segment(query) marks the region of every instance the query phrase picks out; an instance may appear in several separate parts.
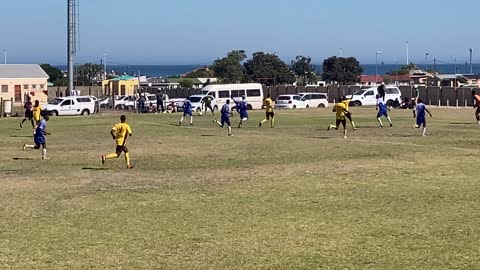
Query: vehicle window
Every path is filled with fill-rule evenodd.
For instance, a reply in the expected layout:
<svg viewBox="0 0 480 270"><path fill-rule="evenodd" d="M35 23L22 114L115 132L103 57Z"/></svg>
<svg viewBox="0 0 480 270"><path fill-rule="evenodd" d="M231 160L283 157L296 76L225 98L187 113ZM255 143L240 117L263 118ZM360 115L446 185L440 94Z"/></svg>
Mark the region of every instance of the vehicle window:
<svg viewBox="0 0 480 270"><path fill-rule="evenodd" d="M216 98L216 93L214 91L210 91L210 93L209 91L207 95L209 95L213 97L214 98Z"/></svg>
<svg viewBox="0 0 480 270"><path fill-rule="evenodd" d="M202 92L201 90L199 94L203 95L207 95L207 93L210 95L207 90L202 90ZM212 93L211 91L210 93Z"/></svg>
<svg viewBox="0 0 480 270"><path fill-rule="evenodd" d="M230 96L230 91L226 90L221 91L217 92L219 93L219 98L229 98Z"/></svg>
<svg viewBox="0 0 480 270"><path fill-rule="evenodd" d="M367 96L374 95L374 92L371 90L369 91L365 94Z"/></svg>
<svg viewBox="0 0 480 270"><path fill-rule="evenodd" d="M247 97L260 97L261 95L261 90L259 89L248 89L247 92Z"/></svg>
<svg viewBox="0 0 480 270"><path fill-rule="evenodd" d="M400 92L395 88L387 88L386 90L386 94L397 94Z"/></svg>
<svg viewBox="0 0 480 270"><path fill-rule="evenodd" d="M58 105L64 100L62 99L57 99L59 98L55 99L52 101L47 103L50 104L54 105Z"/></svg>
<svg viewBox="0 0 480 270"><path fill-rule="evenodd" d="M81 103L84 102L91 102L91 99L86 97L82 97L84 98L76 98L77 102Z"/></svg>
<svg viewBox="0 0 480 270"><path fill-rule="evenodd" d="M71 105L71 100L66 100L60 105L63 106L67 106Z"/></svg>
<svg viewBox="0 0 480 270"><path fill-rule="evenodd" d="M319 99L327 99L327 96L325 95L320 94L319 97Z"/></svg>
<svg viewBox="0 0 480 270"><path fill-rule="evenodd" d="M292 98L289 96L280 96L276 99L279 100L289 100Z"/></svg>
<svg viewBox="0 0 480 270"><path fill-rule="evenodd" d="M150 101L156 101L156 96L147 96L147 99Z"/></svg>
<svg viewBox="0 0 480 270"><path fill-rule="evenodd" d="M200 102L201 98L202 97L190 97L187 99L189 99L191 103L196 103Z"/></svg>
<svg viewBox="0 0 480 270"><path fill-rule="evenodd" d="M240 97L244 95L245 95L245 90L231 90L231 95L232 99L234 97Z"/></svg>
<svg viewBox="0 0 480 270"><path fill-rule="evenodd" d="M315 95L308 94L306 95L304 95L303 98L304 100L308 100L313 99L313 96Z"/></svg>
<svg viewBox="0 0 480 270"><path fill-rule="evenodd" d="M311 99L320 99L320 95L316 94L312 94L311 97Z"/></svg>
<svg viewBox="0 0 480 270"><path fill-rule="evenodd" d="M296 100L301 100L301 97L299 96L293 96L293 99Z"/></svg>
<svg viewBox="0 0 480 270"><path fill-rule="evenodd" d="M359 90L355 92L354 95L362 95L367 91L363 90Z"/></svg>

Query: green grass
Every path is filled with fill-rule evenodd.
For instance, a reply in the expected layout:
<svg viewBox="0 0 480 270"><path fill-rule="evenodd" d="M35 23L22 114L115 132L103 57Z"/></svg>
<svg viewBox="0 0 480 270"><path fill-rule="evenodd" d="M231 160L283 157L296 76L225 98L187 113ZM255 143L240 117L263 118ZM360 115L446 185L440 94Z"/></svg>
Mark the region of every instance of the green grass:
<svg viewBox="0 0 480 270"><path fill-rule="evenodd" d="M126 171L123 157L102 166L99 156L114 151L114 142L108 133L120 115L53 118L49 121L48 154L52 160L41 161L39 151L20 151L22 143L31 143L31 128L17 129L19 119L0 119L0 177L0 269L319 269L477 269L480 264L480 189L478 173L479 127L474 122L472 110L433 109L427 137L421 137L421 131L413 128L412 111L392 110L393 128L378 129L372 108L352 108L359 130L350 131L345 141L340 131L325 131L335 117L331 110L277 111L277 128L255 128L263 113L255 111L244 129L233 129L234 137L226 137L227 130L213 126L210 116L195 116L195 127L176 127L180 115L127 115L135 135L128 142L135 169Z"/></svg>

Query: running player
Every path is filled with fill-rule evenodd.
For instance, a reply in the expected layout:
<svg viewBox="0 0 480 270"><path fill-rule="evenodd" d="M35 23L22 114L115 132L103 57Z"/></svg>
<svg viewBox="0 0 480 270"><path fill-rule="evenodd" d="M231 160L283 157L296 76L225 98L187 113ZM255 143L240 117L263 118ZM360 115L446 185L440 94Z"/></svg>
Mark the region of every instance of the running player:
<svg viewBox="0 0 480 270"><path fill-rule="evenodd" d="M349 121L354 131L355 129L356 131L356 127L354 121L353 121L351 112L349 111L349 107L350 99L346 98L348 97L343 96L342 98L342 102L345 106L345 109L348 113L345 114L345 116Z"/></svg>
<svg viewBox="0 0 480 270"><path fill-rule="evenodd" d="M272 128L274 127L275 119L275 115L273 109L273 100L272 100L270 95L269 94L265 100L264 99L263 106L265 107L266 113L266 119L262 120L259 124L259 128L260 127L265 123L271 119L271 123L270 127Z"/></svg>
<svg viewBox="0 0 480 270"><path fill-rule="evenodd" d="M246 100L245 101L245 96L242 96L242 100L238 101L235 101L236 105L237 112L239 113L240 117L240 121L238 125L238 129L242 127L244 122L248 120L248 104Z"/></svg>
<svg viewBox="0 0 480 270"><path fill-rule="evenodd" d="M43 160L47 159L46 135L51 135L46 129L46 123L49 119L49 115L45 115L43 119L38 122L40 123L37 124L34 136L34 145L30 145L26 144L23 145L23 150L27 149L42 149L42 158Z"/></svg>
<svg viewBox="0 0 480 270"><path fill-rule="evenodd" d="M231 100L227 99L221 110L221 122L217 121L219 120L214 119L213 122L214 123L218 124L219 126L223 128L225 123L227 124L228 128L228 136L231 136L232 134L231 132L232 128L231 130L230 111L230 101Z"/></svg>
<svg viewBox="0 0 480 270"><path fill-rule="evenodd" d="M105 164L105 160L117 158L121 155L123 151L125 154L125 159L126 165L128 169L132 169L133 167L130 162L129 151L126 145L127 139L128 136L132 136L132 130L130 126L126 122L126 116L122 115L120 118L121 122L117 124L111 129L110 133L113 139L116 140L116 152L112 154L106 155L101 155L102 164Z"/></svg>
<svg viewBox="0 0 480 270"><path fill-rule="evenodd" d="M188 115L190 118L190 125L193 125L193 119L192 106L190 101L188 98L184 100L183 107L183 115L180 120L179 125L180 126L182 126L184 118L184 117Z"/></svg>
<svg viewBox="0 0 480 270"><path fill-rule="evenodd" d="M383 124L381 120L381 117L384 116L386 117L390 124L390 127L394 126L393 125L391 119L388 114L389 109L390 110L383 99L380 95L378 95L376 96L377 100L377 104L376 108L378 111L377 117L377 121L379 122L381 128L383 128Z"/></svg>
<svg viewBox="0 0 480 270"><path fill-rule="evenodd" d="M25 113L24 118L20 124L20 127L23 128L23 123L28 120L29 121L31 122L33 128L35 128L34 120L33 119L32 104L30 96L27 96L27 99L24 105Z"/></svg>
<svg viewBox="0 0 480 270"><path fill-rule="evenodd" d="M210 96L206 96L205 98L204 96L203 102L202 100L204 106L205 114L206 117L208 109L212 112L212 115L216 115L214 114L214 110L211 105L212 99L212 97Z"/></svg>
<svg viewBox="0 0 480 270"><path fill-rule="evenodd" d="M35 102L33 108L32 107L33 118L36 124L38 124L39 123L41 119L41 115L42 107L40 105L38 100L35 100Z"/></svg>
<svg viewBox="0 0 480 270"><path fill-rule="evenodd" d="M329 127L327 129L329 132L331 128L338 130L341 124L343 125L344 135L345 140L347 137L346 120L345 115L349 113L346 109L345 104L342 102L338 102L334 107L332 111L335 112L336 112L336 124L334 125L329 125Z"/></svg>
<svg viewBox="0 0 480 270"><path fill-rule="evenodd" d="M474 91L472 91L472 95L474 98L474 108L476 108L475 116L476 116L477 123L480 125L480 95L476 94L476 92Z"/></svg>
<svg viewBox="0 0 480 270"><path fill-rule="evenodd" d="M431 113L426 107L422 100L419 98L418 97L417 102L418 102L416 106L416 115L414 110L414 118L416 117L416 125L413 127L417 128L420 128L420 126L423 126L423 129L422 136L426 136L426 131L427 127L426 120L426 116L425 112L426 112L431 116L429 117L433 117Z"/></svg>

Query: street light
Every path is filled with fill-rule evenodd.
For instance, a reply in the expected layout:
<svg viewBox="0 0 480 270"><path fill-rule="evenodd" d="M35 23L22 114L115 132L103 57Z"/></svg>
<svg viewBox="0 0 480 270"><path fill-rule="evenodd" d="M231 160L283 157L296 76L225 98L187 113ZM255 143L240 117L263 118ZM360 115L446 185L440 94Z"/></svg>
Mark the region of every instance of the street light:
<svg viewBox="0 0 480 270"><path fill-rule="evenodd" d="M470 74L473 74L473 70L472 57L473 49L471 48L469 49L470 55Z"/></svg>
<svg viewBox="0 0 480 270"><path fill-rule="evenodd" d="M378 55L381 55L382 53L382 51L377 51L376 54L376 74L375 81L376 79L375 84L379 83L378 82Z"/></svg>
<svg viewBox="0 0 480 270"><path fill-rule="evenodd" d="M396 72L396 84L398 85L399 82L398 77L399 74L397 73L399 72L398 65L398 60L399 59L395 58Z"/></svg>
<svg viewBox="0 0 480 270"><path fill-rule="evenodd" d="M427 51L425 54L425 72L427 72L428 68L428 58L429 54Z"/></svg>

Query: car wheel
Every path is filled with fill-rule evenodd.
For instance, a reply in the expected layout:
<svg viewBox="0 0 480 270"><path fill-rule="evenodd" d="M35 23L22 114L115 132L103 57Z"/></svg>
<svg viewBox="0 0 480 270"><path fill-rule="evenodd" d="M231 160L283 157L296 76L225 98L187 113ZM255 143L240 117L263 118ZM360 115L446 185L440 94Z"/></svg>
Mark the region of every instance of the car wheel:
<svg viewBox="0 0 480 270"><path fill-rule="evenodd" d="M81 114L82 116L86 116L90 115L90 111L86 109L82 111Z"/></svg>
<svg viewBox="0 0 480 270"><path fill-rule="evenodd" d="M247 110L253 110L252 106L249 104L247 106Z"/></svg>
<svg viewBox="0 0 480 270"><path fill-rule="evenodd" d="M356 101L352 103L352 106L357 107L362 106L361 102L357 101Z"/></svg>
<svg viewBox="0 0 480 270"><path fill-rule="evenodd" d="M296 109L296 105L293 105L293 109Z"/></svg>
<svg viewBox="0 0 480 270"><path fill-rule="evenodd" d="M50 113L52 117L53 116L58 116L58 111L55 110Z"/></svg>
<svg viewBox="0 0 480 270"><path fill-rule="evenodd" d="M394 101L392 100L388 100L386 104L388 107L393 107L394 105Z"/></svg>
<svg viewBox="0 0 480 270"><path fill-rule="evenodd" d="M311 107L308 105L306 105L307 110L309 108Z"/></svg>
<svg viewBox="0 0 480 270"><path fill-rule="evenodd" d="M318 108L325 108L325 105L322 103L321 102L318 106Z"/></svg>
<svg viewBox="0 0 480 270"><path fill-rule="evenodd" d="M196 110L197 112L201 112L202 110L199 106Z"/></svg>

